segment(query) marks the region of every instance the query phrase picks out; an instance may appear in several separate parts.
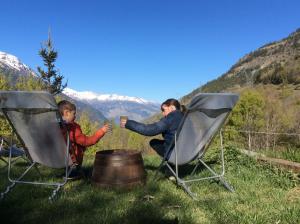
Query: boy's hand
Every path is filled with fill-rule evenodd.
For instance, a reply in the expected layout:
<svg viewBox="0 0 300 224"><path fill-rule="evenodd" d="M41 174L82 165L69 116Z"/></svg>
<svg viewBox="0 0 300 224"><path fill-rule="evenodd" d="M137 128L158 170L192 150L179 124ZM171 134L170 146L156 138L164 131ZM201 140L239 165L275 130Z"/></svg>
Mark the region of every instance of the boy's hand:
<svg viewBox="0 0 300 224"><path fill-rule="evenodd" d="M104 126L102 126L101 130L105 133L106 133L111 130L111 127L109 123L105 123L107 124L104 124Z"/></svg>

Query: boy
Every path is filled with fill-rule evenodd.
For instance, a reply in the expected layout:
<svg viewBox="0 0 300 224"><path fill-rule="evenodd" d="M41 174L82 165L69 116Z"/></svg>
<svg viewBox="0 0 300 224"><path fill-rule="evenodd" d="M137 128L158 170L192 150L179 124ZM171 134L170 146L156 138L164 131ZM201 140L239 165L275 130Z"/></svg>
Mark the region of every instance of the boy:
<svg viewBox="0 0 300 224"><path fill-rule="evenodd" d="M95 132L95 134L91 136L87 136L83 134L80 125L75 122L76 114L76 106L72 103L66 100L63 100L58 103L58 108L64 122L66 126L67 130L63 129L62 131L64 136L66 136L66 132L68 129L70 140L70 156L76 168L72 170L69 176L69 179L77 179L82 177L81 165L83 160L84 152L88 146L91 146L95 144L106 134L109 129L109 124L105 125Z"/></svg>

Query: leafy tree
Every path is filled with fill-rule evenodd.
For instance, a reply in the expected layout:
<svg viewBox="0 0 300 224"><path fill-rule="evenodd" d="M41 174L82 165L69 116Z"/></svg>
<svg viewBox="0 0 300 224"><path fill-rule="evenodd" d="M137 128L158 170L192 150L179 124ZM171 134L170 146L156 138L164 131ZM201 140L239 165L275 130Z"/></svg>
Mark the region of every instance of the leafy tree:
<svg viewBox="0 0 300 224"><path fill-rule="evenodd" d="M0 90L10 90L10 86L8 80L5 75L4 75L0 73Z"/></svg>
<svg viewBox="0 0 300 224"><path fill-rule="evenodd" d="M58 56L57 51L54 50L51 38L49 33L49 35L48 39L44 45L46 45L40 49L39 54L42 58L44 62L44 66L48 69L45 72L41 67L37 67L40 77L44 83L46 88L51 94L55 95L61 93L63 90L67 85L67 83L63 84L62 81L64 77L64 76L58 74L58 70L55 67L54 62L56 61L57 57Z"/></svg>
<svg viewBox="0 0 300 224"><path fill-rule="evenodd" d="M1 135L7 136L11 133L11 129L7 121L3 115L3 114L0 113L0 131ZM5 75L1 74L0 75L0 90L10 90L10 86L8 80Z"/></svg>
<svg viewBox="0 0 300 224"><path fill-rule="evenodd" d="M242 93L239 101L233 110L229 121L229 125L233 126L235 129L253 132L258 131L263 127L265 122L264 119L264 115L265 101L263 97L260 93L255 90L248 89ZM248 147L250 148L254 145L253 141L254 141L252 134L250 133L247 134L243 133L242 136L247 137L249 141ZM245 140L233 135L229 138L234 137L238 140L245 142ZM255 140L260 142L261 143L261 139ZM252 144L250 144L250 139L252 139Z"/></svg>
<svg viewBox="0 0 300 224"><path fill-rule="evenodd" d="M254 90L246 90L246 91L242 93L239 101L235 108L234 107L230 121L231 125L232 124L236 127L243 130L254 131L258 131L264 124L264 111L265 101L262 95L258 92Z"/></svg>

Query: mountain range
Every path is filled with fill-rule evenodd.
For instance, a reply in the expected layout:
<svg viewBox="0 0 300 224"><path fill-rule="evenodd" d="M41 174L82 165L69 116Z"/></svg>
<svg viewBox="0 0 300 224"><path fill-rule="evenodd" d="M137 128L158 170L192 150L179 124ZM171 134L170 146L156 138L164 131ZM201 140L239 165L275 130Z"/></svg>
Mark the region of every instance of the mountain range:
<svg viewBox="0 0 300 224"><path fill-rule="evenodd" d="M193 96L201 92L240 92L242 88L268 84L275 85L290 85L298 93L300 89L300 29L297 30L281 40L268 43L257 49L248 53L237 61L229 70L217 78L197 88L181 98L181 103L186 104L190 101ZM102 112L104 117L116 119L120 115L128 115L131 119L142 120L150 116L147 121L156 120L159 115L151 116L159 111L159 104L135 97L120 96L115 94L99 94L91 92L80 92L67 88L64 92L64 96L71 98L80 104L82 109L89 108L93 111ZM15 57L0 51L0 73L5 71L11 74L32 74L32 70L21 62Z"/></svg>
<svg viewBox="0 0 300 224"><path fill-rule="evenodd" d="M131 119L135 120L140 121L158 112L160 105L159 103L148 101L144 99L136 97L131 97L114 94L98 94L93 92L87 91L80 92L67 88L62 92L66 95L72 98L90 105L103 113L106 118L114 119L118 124L119 116L122 115L127 115Z"/></svg>
<svg viewBox="0 0 300 224"><path fill-rule="evenodd" d="M123 96L115 94L99 94L88 91L82 92L77 91L70 88L66 88L61 95L62 98L67 99L73 101L76 105L78 109L79 115L84 111L88 112L90 119L94 121L102 121L106 119L113 119L118 123L120 115L127 115L131 119L140 121L150 116L159 111L159 104L155 102L148 101L141 98L135 97ZM0 74L6 74L13 83L20 76L38 76L31 68L20 61L16 56L0 51Z"/></svg>

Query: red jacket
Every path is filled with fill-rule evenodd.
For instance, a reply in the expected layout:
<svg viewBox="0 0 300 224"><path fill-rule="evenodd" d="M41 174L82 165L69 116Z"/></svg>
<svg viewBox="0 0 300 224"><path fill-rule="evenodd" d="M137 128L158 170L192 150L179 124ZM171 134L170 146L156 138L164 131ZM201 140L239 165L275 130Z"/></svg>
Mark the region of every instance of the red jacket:
<svg viewBox="0 0 300 224"><path fill-rule="evenodd" d="M69 132L70 140L70 155L73 162L79 165L81 165L83 160L84 151L86 150L86 147L91 146L95 144L103 137L105 133L102 129L97 130L95 134L91 136L87 136L83 134L80 125L75 122L71 122L73 123L69 123L66 125ZM63 131L64 136L66 136L66 130Z"/></svg>

